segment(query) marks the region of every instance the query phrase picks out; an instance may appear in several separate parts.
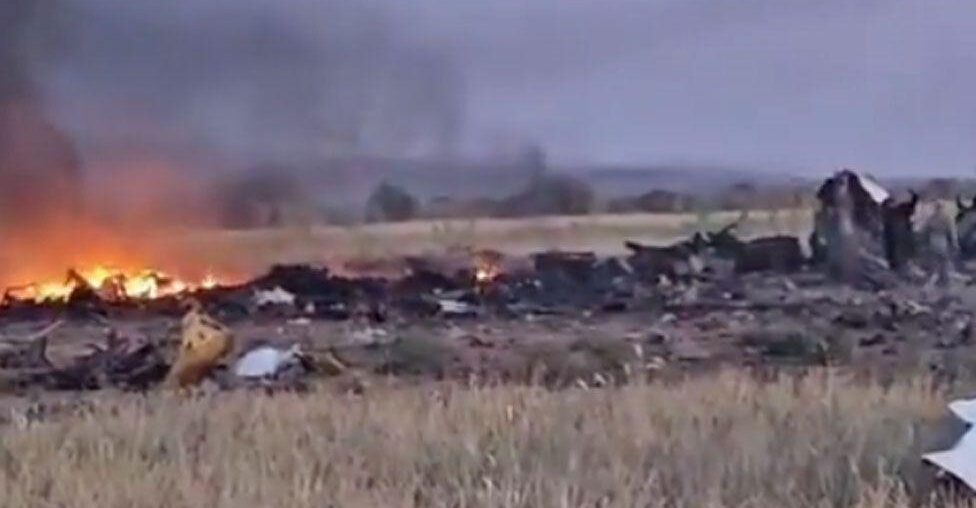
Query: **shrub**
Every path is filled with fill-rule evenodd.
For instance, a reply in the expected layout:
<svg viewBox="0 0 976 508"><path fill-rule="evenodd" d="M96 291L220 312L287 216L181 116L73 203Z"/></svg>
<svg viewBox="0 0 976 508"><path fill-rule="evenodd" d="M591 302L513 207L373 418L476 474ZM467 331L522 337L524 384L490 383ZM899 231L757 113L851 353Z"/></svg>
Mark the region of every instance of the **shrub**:
<svg viewBox="0 0 976 508"><path fill-rule="evenodd" d="M382 181L374 190L367 201L366 210L366 218L368 222L389 221L406 221L416 217L419 209L419 204L416 198L400 187Z"/></svg>
<svg viewBox="0 0 976 508"><path fill-rule="evenodd" d="M219 204L222 226L234 229L282 225L283 211L308 202L307 197L301 186L285 169L274 166L263 166L249 173L222 181L218 185L215 192L216 200Z"/></svg>
<svg viewBox="0 0 976 508"><path fill-rule="evenodd" d="M592 189L586 182L567 175L545 175L534 179L525 190L502 201L496 215L508 217L550 215L582 215L591 212L594 200L594 193Z"/></svg>

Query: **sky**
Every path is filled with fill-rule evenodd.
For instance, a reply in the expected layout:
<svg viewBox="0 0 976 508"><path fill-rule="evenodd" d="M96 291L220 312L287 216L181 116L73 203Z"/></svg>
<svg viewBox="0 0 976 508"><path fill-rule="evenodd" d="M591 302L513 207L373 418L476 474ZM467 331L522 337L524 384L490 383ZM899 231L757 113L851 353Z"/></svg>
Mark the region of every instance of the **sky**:
<svg viewBox="0 0 976 508"><path fill-rule="evenodd" d="M880 175L975 174L976 164L976 6L969 0L177 0L134 3L128 0L64 0L69 16L56 57L48 55L35 66L52 116L76 139L81 152L91 159L127 150L161 157L191 154L232 161L307 160L350 152L394 157L502 157L532 143L544 147L553 162L570 165L710 164L802 173L854 166Z"/></svg>

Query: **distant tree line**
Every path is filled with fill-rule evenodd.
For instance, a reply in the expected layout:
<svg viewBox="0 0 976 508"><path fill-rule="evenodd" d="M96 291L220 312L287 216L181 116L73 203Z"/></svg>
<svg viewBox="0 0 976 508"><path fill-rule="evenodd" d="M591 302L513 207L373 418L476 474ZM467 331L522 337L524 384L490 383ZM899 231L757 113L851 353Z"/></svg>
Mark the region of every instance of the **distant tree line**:
<svg viewBox="0 0 976 508"><path fill-rule="evenodd" d="M214 192L223 227L232 228L274 227L296 222L299 218L321 223L344 224L359 222L393 222L427 218L525 217L555 215L581 215L597 212L622 213L695 213L703 211L768 209L775 210L811 207L815 204L810 186L801 184L760 186L750 182L735 183L714 194L692 194L663 189L649 189L631 196L623 196L601 201L590 184L574 176L545 171L544 153L538 150L527 153L532 173L522 190L502 198L456 198L442 195L424 202L404 186L385 181L377 184L360 210L345 208L328 209L315 204L315 199L287 172L273 166L268 166L221 181ZM971 197L976 191L973 182L948 178L934 178L923 182L891 184L891 191L897 191L907 185L919 190L924 198L953 199L958 195Z"/></svg>

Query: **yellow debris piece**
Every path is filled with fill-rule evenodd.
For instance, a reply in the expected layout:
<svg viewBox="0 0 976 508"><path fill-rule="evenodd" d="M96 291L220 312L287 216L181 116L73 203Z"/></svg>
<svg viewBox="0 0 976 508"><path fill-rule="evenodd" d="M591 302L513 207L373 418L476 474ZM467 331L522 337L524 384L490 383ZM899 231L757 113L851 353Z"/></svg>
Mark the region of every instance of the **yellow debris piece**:
<svg viewBox="0 0 976 508"><path fill-rule="evenodd" d="M178 355L167 377L165 385L171 388L184 388L197 385L218 366L220 362L233 348L233 338L230 329L203 311L198 305L193 305L182 321L182 340Z"/></svg>

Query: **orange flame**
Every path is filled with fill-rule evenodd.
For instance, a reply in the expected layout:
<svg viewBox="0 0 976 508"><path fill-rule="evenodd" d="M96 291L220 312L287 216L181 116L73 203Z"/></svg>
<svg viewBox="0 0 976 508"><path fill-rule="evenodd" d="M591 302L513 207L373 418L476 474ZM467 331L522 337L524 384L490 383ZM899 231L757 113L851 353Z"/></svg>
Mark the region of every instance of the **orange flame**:
<svg viewBox="0 0 976 508"><path fill-rule="evenodd" d="M99 297L107 301L148 300L189 293L199 289L211 289L221 284L214 275L207 275L197 283L191 283L154 270L126 271L112 267L96 266L86 270L72 270L64 281L35 283L8 289L5 296L18 300L42 302L67 300L75 290L87 287L94 291Z"/></svg>
<svg viewBox="0 0 976 508"><path fill-rule="evenodd" d="M483 251L476 253L474 260L474 274L476 283L481 284L491 283L503 273L500 265L502 257L498 254L490 251Z"/></svg>

